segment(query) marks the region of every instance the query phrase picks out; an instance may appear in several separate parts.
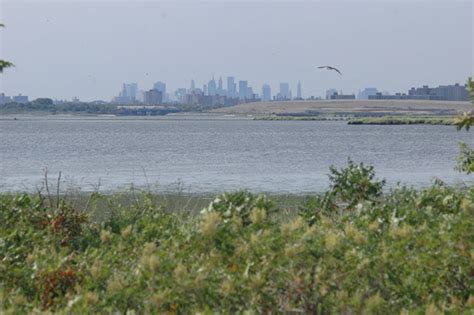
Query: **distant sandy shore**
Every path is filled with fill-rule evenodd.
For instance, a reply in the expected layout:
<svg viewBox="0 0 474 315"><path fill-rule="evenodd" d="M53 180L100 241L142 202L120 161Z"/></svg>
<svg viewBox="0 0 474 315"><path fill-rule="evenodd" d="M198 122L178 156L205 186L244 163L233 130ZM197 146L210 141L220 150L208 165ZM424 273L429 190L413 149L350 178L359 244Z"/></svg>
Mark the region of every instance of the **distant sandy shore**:
<svg viewBox="0 0 474 315"><path fill-rule="evenodd" d="M399 114L416 115L453 115L474 109L470 102L435 101L417 100L336 100L332 101L324 100L317 101L298 101L276 102L261 102L242 104L234 106L212 110L211 113L232 114L252 114L257 115L280 114L294 114L298 115L307 114L348 114L355 113L381 115Z"/></svg>

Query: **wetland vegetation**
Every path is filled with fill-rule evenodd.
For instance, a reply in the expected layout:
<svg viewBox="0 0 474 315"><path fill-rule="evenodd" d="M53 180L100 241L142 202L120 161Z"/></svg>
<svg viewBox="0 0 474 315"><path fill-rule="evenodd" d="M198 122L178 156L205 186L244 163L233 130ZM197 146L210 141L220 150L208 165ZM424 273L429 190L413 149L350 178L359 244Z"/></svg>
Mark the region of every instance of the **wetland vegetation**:
<svg viewBox="0 0 474 315"><path fill-rule="evenodd" d="M436 125L455 125L455 117L453 116L450 117L446 116L385 116L383 117L376 117L354 118L349 120L347 124L356 125L409 125L413 124Z"/></svg>
<svg viewBox="0 0 474 315"><path fill-rule="evenodd" d="M249 313L402 313L471 313L474 308L473 283L474 187L450 187L438 180L431 186L417 191L406 187L398 187L383 193L384 181L376 180L373 168L350 161L343 169L330 168L330 186L326 192L309 198L293 199L293 209L264 195L254 195L245 191L223 194L209 200L204 198L192 207L190 203L177 203L170 198L158 197L148 193L110 196L94 193L81 203L64 196L45 194L4 194L0 196L0 260L1 302L5 314L32 313L45 311L63 313Z"/></svg>

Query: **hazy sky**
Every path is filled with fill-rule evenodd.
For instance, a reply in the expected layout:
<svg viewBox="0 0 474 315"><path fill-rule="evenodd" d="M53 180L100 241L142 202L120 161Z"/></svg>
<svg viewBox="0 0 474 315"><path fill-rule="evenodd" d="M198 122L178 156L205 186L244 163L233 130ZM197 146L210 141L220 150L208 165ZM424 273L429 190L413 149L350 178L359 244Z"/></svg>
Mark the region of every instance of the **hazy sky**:
<svg viewBox="0 0 474 315"><path fill-rule="evenodd" d="M302 82L303 96L324 95L326 89L331 88L355 93L366 86L394 92L404 92L412 86L464 83L473 72L473 6L471 1L374 1L288 2L262 1L258 2L236 1L207 2L115 1L40 1L0 0L0 19L7 27L0 30L1 58L14 62L17 66L0 74L1 92L11 95L21 92L32 97L70 98L77 96L82 100L109 99L120 91L122 82L137 82L140 89L149 89L155 81L165 81L170 89L189 87L190 79L195 79L198 87L215 77L232 75L249 81L255 92L261 93L261 84L269 83L276 94L280 82L289 82L294 95L298 79ZM337 65L345 75L315 69L317 65Z"/></svg>

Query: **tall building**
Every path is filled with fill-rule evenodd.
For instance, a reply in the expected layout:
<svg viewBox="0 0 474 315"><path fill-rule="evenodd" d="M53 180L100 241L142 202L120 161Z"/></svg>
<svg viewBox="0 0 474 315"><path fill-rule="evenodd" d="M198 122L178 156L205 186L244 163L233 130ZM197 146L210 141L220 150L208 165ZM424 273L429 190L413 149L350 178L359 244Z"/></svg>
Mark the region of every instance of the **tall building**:
<svg viewBox="0 0 474 315"><path fill-rule="evenodd" d="M159 91L155 89L151 89L151 90L145 92L145 103L149 105L154 105L161 104L163 101L163 94Z"/></svg>
<svg viewBox="0 0 474 315"><path fill-rule="evenodd" d="M302 99L302 96L301 83L302 82L298 81L297 88L297 99Z"/></svg>
<svg viewBox="0 0 474 315"><path fill-rule="evenodd" d="M131 102L136 101L138 92L138 87L137 83L123 83L122 90L119 95L120 96L118 97L127 102Z"/></svg>
<svg viewBox="0 0 474 315"><path fill-rule="evenodd" d="M331 96L335 93L337 93L337 90L332 88L327 90L326 91L326 98L327 100L331 99Z"/></svg>
<svg viewBox="0 0 474 315"><path fill-rule="evenodd" d="M469 101L469 94L466 86L457 83L453 85L439 86L435 88L431 88L426 85L420 88L411 88L408 93L409 97L413 99L422 99L437 100L460 101Z"/></svg>
<svg viewBox="0 0 474 315"><path fill-rule="evenodd" d="M169 101L166 98L166 84L164 82L158 81L153 85L154 89L162 93L163 99L164 102Z"/></svg>
<svg viewBox="0 0 474 315"><path fill-rule="evenodd" d="M466 85L461 85L458 83L454 84L456 85L439 86L436 90L436 94L446 99L446 100L455 101L469 101L469 93Z"/></svg>
<svg viewBox="0 0 474 315"><path fill-rule="evenodd" d="M214 78L208 82L207 90L208 88L208 95L213 96L217 94L217 86Z"/></svg>
<svg viewBox="0 0 474 315"><path fill-rule="evenodd" d="M223 82L222 77L219 77L217 90L217 94L221 96L224 96L226 94L223 88Z"/></svg>
<svg viewBox="0 0 474 315"><path fill-rule="evenodd" d="M467 89L467 86L458 84L457 83L453 85L440 86L433 88L426 85L418 88L411 88L408 92L408 94L402 93L396 93L392 95L388 93L377 93L374 95L369 95L369 99L406 99L442 101L469 101L469 93Z"/></svg>
<svg viewBox="0 0 474 315"><path fill-rule="evenodd" d="M137 97L138 90L138 86L137 83L131 83L127 84L124 84L124 90L126 94L123 96L129 97L131 101L135 101Z"/></svg>
<svg viewBox="0 0 474 315"><path fill-rule="evenodd" d="M142 103L146 102L145 101L145 91L141 90L139 90L137 96L137 100Z"/></svg>
<svg viewBox="0 0 474 315"><path fill-rule="evenodd" d="M254 96L253 88L251 87L247 87L246 99L255 99L255 94Z"/></svg>
<svg viewBox="0 0 474 315"><path fill-rule="evenodd" d="M193 80L191 80L190 87L190 92L193 92L195 89L195 81Z"/></svg>
<svg viewBox="0 0 474 315"><path fill-rule="evenodd" d="M237 96L237 91L236 87L235 78L231 76L230 76L228 77L227 78L227 96L233 98Z"/></svg>
<svg viewBox="0 0 474 315"><path fill-rule="evenodd" d="M262 87L262 101L270 101L272 97L271 94L271 89L270 85L266 84L265 83Z"/></svg>
<svg viewBox="0 0 474 315"><path fill-rule="evenodd" d="M360 99L365 99L365 100L369 99L369 96L372 96L377 95L378 91L376 88L374 88L368 87L370 88L365 88L363 91L359 92L357 98Z"/></svg>
<svg viewBox="0 0 474 315"><path fill-rule="evenodd" d="M187 88L178 88L175 92L175 96L178 102L181 103L185 103L186 99L186 94L187 96L186 89Z"/></svg>
<svg viewBox="0 0 474 315"><path fill-rule="evenodd" d="M289 85L288 83L280 83L280 95L281 99L286 100L292 99L291 98L291 97Z"/></svg>
<svg viewBox="0 0 474 315"><path fill-rule="evenodd" d="M122 104L133 103L137 101L139 95L138 94L138 87L137 83L123 83L121 91L117 97L114 97L112 101L116 103Z"/></svg>
<svg viewBox="0 0 474 315"><path fill-rule="evenodd" d="M248 87L248 82L246 81L239 81L239 98L241 99L245 99L247 97Z"/></svg>

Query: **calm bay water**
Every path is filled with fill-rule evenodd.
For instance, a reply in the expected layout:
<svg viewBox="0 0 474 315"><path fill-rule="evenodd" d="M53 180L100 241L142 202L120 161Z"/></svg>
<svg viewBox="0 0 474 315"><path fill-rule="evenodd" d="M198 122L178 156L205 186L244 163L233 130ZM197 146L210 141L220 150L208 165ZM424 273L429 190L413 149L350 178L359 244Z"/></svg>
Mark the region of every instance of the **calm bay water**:
<svg viewBox="0 0 474 315"><path fill-rule="evenodd" d="M474 146L474 133L456 132L455 127L422 125L412 126L365 126L347 125L343 122L285 121L258 121L225 117L191 117L127 118L105 117L21 117L18 121L10 117L0 117L0 191L31 191L41 186L46 167L52 180L61 170L64 187L79 187L83 190L94 190L99 183L102 190L111 191L123 189L131 184L154 190L169 190L182 189L187 192L218 192L243 188L251 190L279 193L304 193L325 190L328 184L327 176L330 165L344 165L348 157L374 166L378 177L387 179L389 186L398 182L419 187L429 184L435 176L451 184L474 179L455 172L453 168L458 150L457 144L460 140Z"/></svg>

